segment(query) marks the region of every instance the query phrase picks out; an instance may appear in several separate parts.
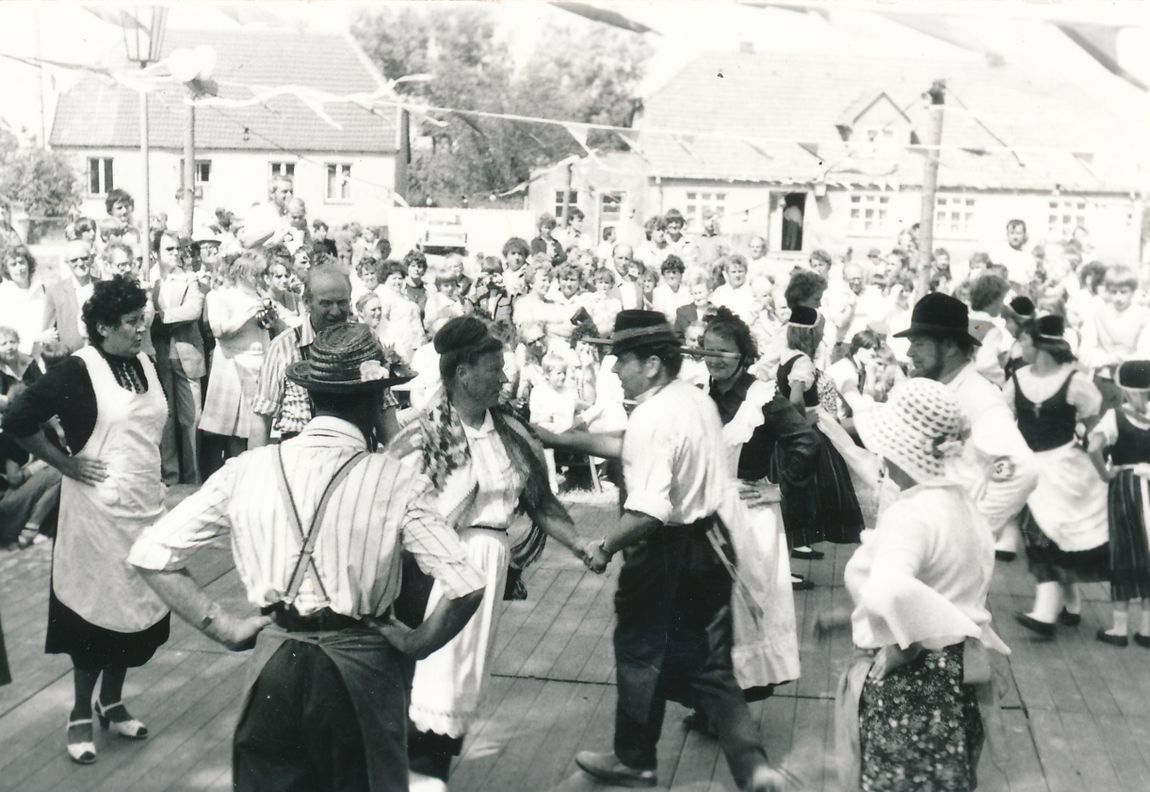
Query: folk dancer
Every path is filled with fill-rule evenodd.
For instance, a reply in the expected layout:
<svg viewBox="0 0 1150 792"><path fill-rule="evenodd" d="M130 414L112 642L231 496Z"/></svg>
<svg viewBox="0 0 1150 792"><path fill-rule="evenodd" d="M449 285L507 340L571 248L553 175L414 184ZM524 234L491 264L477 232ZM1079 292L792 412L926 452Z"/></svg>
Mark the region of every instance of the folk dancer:
<svg viewBox="0 0 1150 792"><path fill-rule="evenodd" d="M236 457L138 540L127 559L176 613L213 639L234 650L254 646L246 695L234 737L233 782L236 790L277 789L407 791L405 655L426 656L455 635L480 605L484 581L466 559L460 541L435 510L430 481L413 468L387 455L368 453L368 441L381 409L380 392L388 383L383 350L365 325L344 324L320 331L311 345L309 359L288 366L287 376L311 395L315 415L296 438ZM188 574L185 563L194 550L230 532L237 570L251 603L260 607L262 615L243 616L223 610ZM442 596L426 622L411 631L389 617L400 587L401 549L440 584Z"/></svg>

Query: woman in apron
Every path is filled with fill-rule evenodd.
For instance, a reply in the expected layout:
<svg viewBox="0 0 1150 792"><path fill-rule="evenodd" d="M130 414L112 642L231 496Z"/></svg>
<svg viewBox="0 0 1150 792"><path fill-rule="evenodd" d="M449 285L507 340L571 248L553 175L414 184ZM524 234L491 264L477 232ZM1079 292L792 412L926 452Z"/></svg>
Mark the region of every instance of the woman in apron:
<svg viewBox="0 0 1150 792"><path fill-rule="evenodd" d="M720 514L730 534L740 575L731 604L735 630L732 658L736 678L749 702L767 697L775 686L799 678L799 651L787 545L778 504L778 488L767 479L771 449L779 439L779 408L787 412L793 408L774 399L775 389L747 372L759 355L748 325L724 307L709 320L702 342L711 378L709 392L719 410L732 478L736 480L737 503L728 502ZM812 452L817 441L811 436L808 445ZM807 436L814 432L804 427Z"/></svg>
<svg viewBox="0 0 1150 792"><path fill-rule="evenodd" d="M144 332L146 293L134 283L120 276L97 284L82 313L91 343L54 368L18 399L6 417L6 428L26 449L63 473L58 534L54 548L46 653L71 655L76 699L68 720L68 756L78 763L89 764L96 760L92 721L95 684L102 683L94 711L102 727L126 738L141 739L147 736L146 726L130 714L120 699L127 669L144 665L169 636L169 611L125 559L137 535L163 513L163 488L160 476L160 439L168 408L153 364L140 350ZM58 415L71 455L48 444L39 432L40 424Z"/></svg>

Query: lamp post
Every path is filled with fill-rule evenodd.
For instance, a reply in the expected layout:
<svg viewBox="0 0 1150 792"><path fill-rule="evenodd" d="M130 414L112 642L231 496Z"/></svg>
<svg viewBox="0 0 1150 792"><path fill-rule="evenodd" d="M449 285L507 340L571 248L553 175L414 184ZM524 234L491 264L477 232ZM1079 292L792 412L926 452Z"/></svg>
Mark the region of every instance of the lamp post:
<svg viewBox="0 0 1150 792"><path fill-rule="evenodd" d="M126 54L129 61L138 63L142 70L160 58L168 11L167 7L149 6L139 6L130 14L125 11L123 25ZM141 236L146 252L151 250L150 219L150 182L149 161L148 94L142 90L139 95L140 103L140 131L141 173L142 188L140 196L142 214Z"/></svg>

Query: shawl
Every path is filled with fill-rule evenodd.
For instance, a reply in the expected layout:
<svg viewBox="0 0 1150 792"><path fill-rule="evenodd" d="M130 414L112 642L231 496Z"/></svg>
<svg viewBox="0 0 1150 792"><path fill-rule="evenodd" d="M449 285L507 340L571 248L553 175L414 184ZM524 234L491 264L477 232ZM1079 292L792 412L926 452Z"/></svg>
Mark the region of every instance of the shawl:
<svg viewBox="0 0 1150 792"><path fill-rule="evenodd" d="M532 430L507 407L500 406L490 409L496 431L502 441L515 469L527 472L526 480L516 513L529 515L533 523L525 537L511 548L511 566L521 569L537 560L545 547L546 536L539 524L539 517L544 516L570 521L570 516L551 490L542 444ZM452 473L470 463L470 453L462 424L445 393L443 398L423 412L402 430L389 446L389 452L413 464L429 478L436 491L442 491L445 482Z"/></svg>

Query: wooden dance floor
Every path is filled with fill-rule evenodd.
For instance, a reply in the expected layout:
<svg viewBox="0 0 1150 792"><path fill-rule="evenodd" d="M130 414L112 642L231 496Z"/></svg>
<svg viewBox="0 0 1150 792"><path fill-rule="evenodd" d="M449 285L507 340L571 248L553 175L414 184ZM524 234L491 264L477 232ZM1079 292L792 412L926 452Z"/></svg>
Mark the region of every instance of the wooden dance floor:
<svg viewBox="0 0 1150 792"><path fill-rule="evenodd" d="M50 555L48 544L0 556L0 607L14 682L0 690L0 790L101 792L230 789L230 741L243 680L244 657L227 652L176 620L171 639L148 665L129 674L124 696L134 713L148 724L153 736L138 743L97 733L98 763L83 768L66 759L63 726L73 696L68 659L43 654ZM484 718L467 743L453 778L452 791L570 792L598 789L573 763L577 750L611 748L615 694L611 643L613 574L597 577L563 554L550 551L528 576L529 600L505 604ZM1094 631L1109 620L1108 592L1100 585L1088 586L1082 626L1060 629L1056 641L1037 640L1014 623L1013 611L1028 608L1032 587L1022 560L998 568L992 596L995 623L1014 655L998 664L1006 735L1004 756L983 755L980 789L1019 792L1102 790L1150 790L1150 652L1134 645L1120 650L1094 641ZM802 649L802 679L754 706L771 759L781 760L797 779L796 789L836 790L833 762L833 691L852 650L846 633L819 643L810 634L814 617L821 609L847 604L840 577L851 548L828 547L825 561L793 563L819 586L796 597ZM735 790L716 741L682 729L683 708L671 705L660 745L660 788L696 792ZM242 600L227 545L201 552L192 569L221 601ZM576 504L572 511L587 537L599 536L615 515L612 505Z"/></svg>

